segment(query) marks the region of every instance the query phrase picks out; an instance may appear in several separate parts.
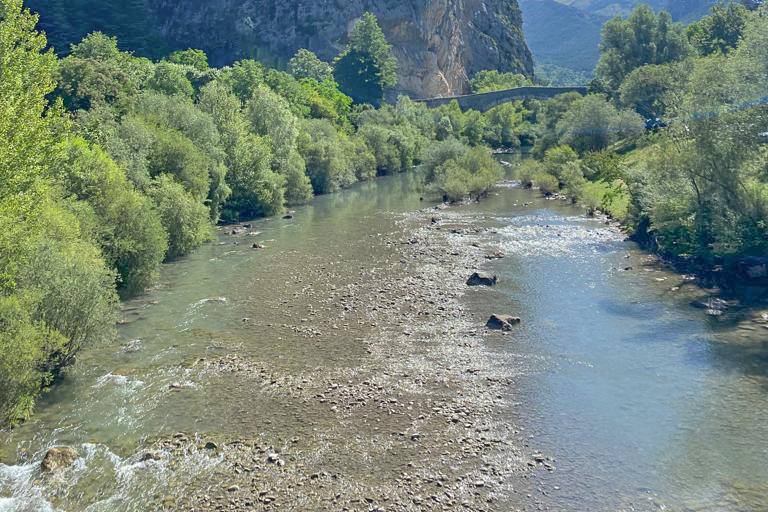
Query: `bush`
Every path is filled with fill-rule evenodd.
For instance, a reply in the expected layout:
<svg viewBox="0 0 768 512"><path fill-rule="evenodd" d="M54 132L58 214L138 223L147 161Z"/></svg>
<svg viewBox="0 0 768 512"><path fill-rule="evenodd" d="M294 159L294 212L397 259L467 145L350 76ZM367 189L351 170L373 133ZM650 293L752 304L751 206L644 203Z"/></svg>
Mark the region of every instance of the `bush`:
<svg viewBox="0 0 768 512"><path fill-rule="evenodd" d="M548 195L559 192L560 189L559 184L559 180L555 177L545 172L540 172L533 176L533 181L534 185L540 189L542 193Z"/></svg>
<svg viewBox="0 0 768 512"><path fill-rule="evenodd" d="M534 185L535 176L540 173L544 172L542 164L536 160L529 159L522 162L518 167L516 171L516 175L523 187L530 188Z"/></svg>
<svg viewBox="0 0 768 512"><path fill-rule="evenodd" d="M152 283L167 250L168 242L160 220L150 200L135 190L127 180L122 170L99 147L90 147L84 140L74 139L66 143L62 159L56 167L58 171L57 178L67 192L79 200L86 201L92 209L93 215L90 221L94 226L94 237L101 247L108 264L118 272L121 285L130 293L140 292Z"/></svg>
<svg viewBox="0 0 768 512"><path fill-rule="evenodd" d="M164 228L168 235L168 250L166 256L168 260L186 255L206 241L210 239L211 233L211 227L208 208L198 201L168 174L161 174L155 179L150 191L150 195L157 209Z"/></svg>
<svg viewBox="0 0 768 512"><path fill-rule="evenodd" d="M455 141L441 143L427 158L428 179L432 182L437 191L450 201L458 201L473 195L480 196L486 193L502 178L503 174L501 166L493 157L489 149L479 147L470 148Z"/></svg>

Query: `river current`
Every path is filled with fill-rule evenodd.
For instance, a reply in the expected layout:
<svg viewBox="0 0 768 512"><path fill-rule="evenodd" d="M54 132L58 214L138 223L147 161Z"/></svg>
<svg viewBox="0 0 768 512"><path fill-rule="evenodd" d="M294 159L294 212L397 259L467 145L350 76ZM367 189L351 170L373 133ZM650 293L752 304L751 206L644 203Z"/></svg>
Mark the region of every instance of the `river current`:
<svg viewBox="0 0 768 512"><path fill-rule="evenodd" d="M519 425L521 441L553 460L553 469L535 469L527 485L540 504L553 510L689 510L738 512L768 510L768 331L763 324L740 322L744 314L730 313L716 319L689 305L706 294L684 277L664 269L602 220L590 218L571 205L546 199L506 182L481 203L450 208L444 213L454 221L486 228L486 242L506 253L504 258L490 262L485 269L499 275L499 284L491 290L469 290L462 299L481 325L488 312L509 311L524 320L503 342L491 337L485 348L507 367L514 381L507 388L509 422ZM301 436L334 425L316 411L282 406L278 398L262 395L256 401L252 390L194 369L194 361L222 353L255 355L278 368L311 371L345 372L365 353L350 342L362 334L309 307L315 281L343 286L359 272L377 267L393 254L380 252L370 240L396 231L402 218L426 206L423 187L415 174L383 178L334 195L320 197L290 218L256 221L249 236L234 239L226 230L192 256L165 266L159 287L123 305L122 320L115 342L86 350L66 377L41 399L33 419L10 432L0 432L0 511L108 511L141 510L146 496L163 495L213 468L220 460L195 452L172 468L157 463L151 469L135 455L147 441L179 432L214 432L234 436L252 432L257 421L261 432ZM81 456L64 479L40 474L39 462L48 447L63 444L75 447ZM312 334L288 327L288 317L311 317L314 328L339 331L334 343L321 349L310 341ZM303 416L317 413L319 420L306 424ZM296 269L311 277L299 280ZM254 241L267 247L253 250Z"/></svg>

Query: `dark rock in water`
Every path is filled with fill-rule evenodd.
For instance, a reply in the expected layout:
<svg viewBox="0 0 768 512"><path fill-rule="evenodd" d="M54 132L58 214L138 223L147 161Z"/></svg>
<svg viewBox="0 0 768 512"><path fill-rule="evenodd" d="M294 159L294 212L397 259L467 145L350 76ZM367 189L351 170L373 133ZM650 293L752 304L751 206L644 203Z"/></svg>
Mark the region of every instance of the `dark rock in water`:
<svg viewBox="0 0 768 512"><path fill-rule="evenodd" d="M496 285L497 281L497 276L493 275L481 274L476 272L470 276L466 283L469 286L492 286Z"/></svg>
<svg viewBox="0 0 768 512"><path fill-rule="evenodd" d="M79 456L77 452L73 448L66 446L59 447L55 447L48 450L41 464L41 469L47 472L51 472L71 466Z"/></svg>
<svg viewBox="0 0 768 512"><path fill-rule="evenodd" d="M265 248L262 244L256 243L255 242L252 246L253 249L263 249Z"/></svg>
<svg viewBox="0 0 768 512"><path fill-rule="evenodd" d="M511 331L512 327L513 326L518 324L522 321L519 317L515 317L506 315L501 315L493 314L489 319L486 324L489 329L507 331Z"/></svg>
<svg viewBox="0 0 768 512"><path fill-rule="evenodd" d="M153 461L157 461L162 459L162 455L158 452L154 451L146 451L140 458L140 462L145 462L153 460Z"/></svg>
<svg viewBox="0 0 768 512"><path fill-rule="evenodd" d="M282 217L284 219L292 219L293 217L293 215L289 214L287 214Z"/></svg>
<svg viewBox="0 0 768 512"><path fill-rule="evenodd" d="M215 450L219 447L218 446L215 442L209 441L205 444L204 448L207 450Z"/></svg>
<svg viewBox="0 0 768 512"><path fill-rule="evenodd" d="M242 224L242 227L248 229L252 227L252 224L248 223L244 224Z"/></svg>

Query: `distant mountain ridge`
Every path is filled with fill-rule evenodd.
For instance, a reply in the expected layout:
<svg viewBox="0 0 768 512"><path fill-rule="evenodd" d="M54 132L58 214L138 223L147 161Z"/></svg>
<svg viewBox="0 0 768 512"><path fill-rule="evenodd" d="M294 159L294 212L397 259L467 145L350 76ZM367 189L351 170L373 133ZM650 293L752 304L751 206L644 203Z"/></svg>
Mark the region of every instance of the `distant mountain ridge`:
<svg viewBox="0 0 768 512"><path fill-rule="evenodd" d="M639 4L644 3L649 5L655 10L667 10L675 20L685 22L693 21L705 15L716 0L555 0L559 3L576 8L589 13L610 17L618 15L626 15Z"/></svg>
<svg viewBox="0 0 768 512"><path fill-rule="evenodd" d="M617 15L625 16L639 4L646 3L656 10L667 10L675 20L688 23L700 18L707 13L716 0L519 0L524 22L523 27L527 42L537 64L564 68L581 73L591 73L596 65L599 58L598 48L602 26L610 18Z"/></svg>

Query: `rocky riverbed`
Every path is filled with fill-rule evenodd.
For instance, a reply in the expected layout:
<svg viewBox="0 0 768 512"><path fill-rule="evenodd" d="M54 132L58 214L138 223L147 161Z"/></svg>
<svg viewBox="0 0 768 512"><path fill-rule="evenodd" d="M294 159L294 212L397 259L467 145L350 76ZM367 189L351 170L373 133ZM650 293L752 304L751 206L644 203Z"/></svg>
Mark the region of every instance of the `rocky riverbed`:
<svg viewBox="0 0 768 512"><path fill-rule="evenodd" d="M315 366L310 356L304 368L294 364L289 372L277 361L229 354L192 361L187 376L192 383L221 377L253 393L270 395L280 407L299 411L310 427L305 435L289 435L265 413L259 436L245 438L209 433L182 432L153 442L135 456L149 464L165 464L172 473L185 459L204 457L216 460L215 469L156 498L169 510L514 510L516 502L531 501L517 484L535 468L554 470L554 462L520 445L518 431L504 418L512 379L508 371L496 365L484 348L485 336L514 338L514 333L489 332L483 319L465 310L461 302L468 276L482 268L489 259L502 257L498 250L481 242L483 229L463 224L440 207L422 210L398 222L399 231L369 238L387 257L346 277L339 265L335 270L308 268L306 272L326 272L326 279L306 278L315 284L281 303L282 310L297 313L274 321L276 328L302 336L319 351L340 332L357 337L342 368ZM180 393L196 392L179 384L171 386ZM298 272L292 279L298 286L306 279ZM245 330L252 320L243 318Z"/></svg>

